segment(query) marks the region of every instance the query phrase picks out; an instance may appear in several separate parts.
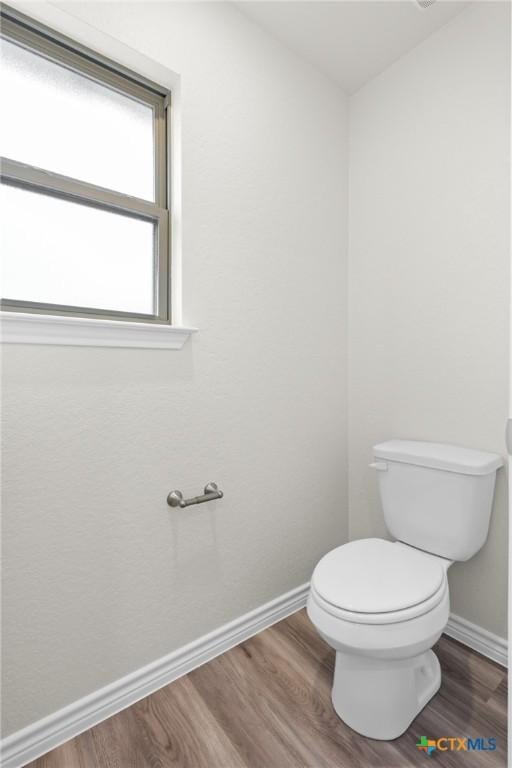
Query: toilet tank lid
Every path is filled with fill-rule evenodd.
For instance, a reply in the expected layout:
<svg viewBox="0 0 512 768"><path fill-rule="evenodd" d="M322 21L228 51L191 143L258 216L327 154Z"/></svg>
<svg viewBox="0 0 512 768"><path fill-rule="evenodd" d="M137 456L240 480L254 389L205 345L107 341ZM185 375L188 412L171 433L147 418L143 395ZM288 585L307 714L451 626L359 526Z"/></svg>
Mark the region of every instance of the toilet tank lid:
<svg viewBox="0 0 512 768"><path fill-rule="evenodd" d="M464 474L475 475L485 475L493 472L503 465L503 459L499 455L447 444L405 440L391 440L375 445L373 451L375 458L383 459Z"/></svg>

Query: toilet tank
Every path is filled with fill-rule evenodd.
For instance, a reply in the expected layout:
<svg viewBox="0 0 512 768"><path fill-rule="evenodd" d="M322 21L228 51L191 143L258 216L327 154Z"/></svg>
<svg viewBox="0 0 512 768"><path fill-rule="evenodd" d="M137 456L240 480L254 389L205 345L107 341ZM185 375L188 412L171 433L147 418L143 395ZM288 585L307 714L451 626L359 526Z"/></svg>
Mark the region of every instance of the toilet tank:
<svg viewBox="0 0 512 768"><path fill-rule="evenodd" d="M464 561L470 558L484 545L488 532L497 469L504 463L498 455L450 445L415 441L391 440L375 446L373 450L375 461L373 465L377 472L385 521L390 533L398 540L428 552L453 560Z"/></svg>

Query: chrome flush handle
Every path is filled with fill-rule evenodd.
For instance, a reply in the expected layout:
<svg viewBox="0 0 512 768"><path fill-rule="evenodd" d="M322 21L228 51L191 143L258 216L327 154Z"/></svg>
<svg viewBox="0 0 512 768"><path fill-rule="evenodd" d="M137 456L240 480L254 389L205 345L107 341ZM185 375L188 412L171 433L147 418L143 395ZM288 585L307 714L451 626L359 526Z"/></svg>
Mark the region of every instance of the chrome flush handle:
<svg viewBox="0 0 512 768"><path fill-rule="evenodd" d="M387 471L388 467L386 462L382 461L376 461L369 464L369 467L376 470L377 471Z"/></svg>

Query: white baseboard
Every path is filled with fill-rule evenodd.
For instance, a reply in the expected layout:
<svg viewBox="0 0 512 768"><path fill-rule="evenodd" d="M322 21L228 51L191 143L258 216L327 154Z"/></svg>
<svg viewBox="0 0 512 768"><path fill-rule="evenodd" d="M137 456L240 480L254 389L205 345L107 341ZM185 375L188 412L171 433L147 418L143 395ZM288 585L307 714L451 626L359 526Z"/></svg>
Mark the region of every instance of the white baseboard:
<svg viewBox="0 0 512 768"><path fill-rule="evenodd" d="M100 722L108 718L245 640L304 607L310 584L304 584L244 615L195 641L85 697L41 720L5 738L1 743L2 768L19 768Z"/></svg>
<svg viewBox="0 0 512 768"><path fill-rule="evenodd" d="M195 641L85 697L41 720L5 738L1 744L2 768L19 768L100 722L106 719L249 638L304 607L310 584L304 584L244 615ZM445 631L446 634L502 665L507 666L507 641L452 613Z"/></svg>
<svg viewBox="0 0 512 768"><path fill-rule="evenodd" d="M501 665L507 667L508 665L508 644L507 640L484 629L455 614L451 614L448 624L445 630L445 634L460 642Z"/></svg>

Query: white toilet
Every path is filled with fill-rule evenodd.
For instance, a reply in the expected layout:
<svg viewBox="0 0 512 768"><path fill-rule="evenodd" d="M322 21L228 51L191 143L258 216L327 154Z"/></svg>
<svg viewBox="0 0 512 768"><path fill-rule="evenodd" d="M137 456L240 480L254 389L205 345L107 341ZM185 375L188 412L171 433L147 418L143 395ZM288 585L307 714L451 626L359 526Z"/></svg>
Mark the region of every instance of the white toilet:
<svg viewBox="0 0 512 768"><path fill-rule="evenodd" d="M385 521L395 542L375 538L353 541L331 551L320 560L313 573L307 607L308 615L320 634L336 651L336 657L332 699L334 708L342 720L357 732L375 739L393 739L401 735L439 688L441 679L439 662L431 649L446 627L449 615L449 594L447 571L453 561L467 561L482 547L487 537L497 469L504 464L500 456L448 445L412 441L392 440L374 447L375 462L369 466L377 470Z"/></svg>

